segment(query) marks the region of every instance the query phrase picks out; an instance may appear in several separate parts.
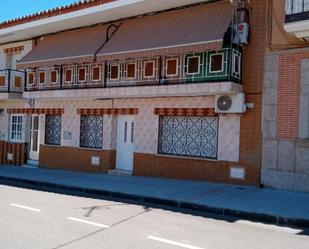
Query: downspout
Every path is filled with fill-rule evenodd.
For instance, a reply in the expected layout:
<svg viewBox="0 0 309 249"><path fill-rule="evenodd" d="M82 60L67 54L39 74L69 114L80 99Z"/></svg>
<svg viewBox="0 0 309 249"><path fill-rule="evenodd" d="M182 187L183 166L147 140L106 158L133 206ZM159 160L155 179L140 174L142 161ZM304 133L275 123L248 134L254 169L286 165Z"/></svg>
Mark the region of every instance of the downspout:
<svg viewBox="0 0 309 249"><path fill-rule="evenodd" d="M100 50L105 46L113 35L117 32L119 28L122 24L123 23L122 21L119 25L113 24L112 24L107 27L105 40L104 41L95 52L94 54L94 58L93 61L96 62L97 60L97 55ZM113 27L114 29L110 34L110 31Z"/></svg>

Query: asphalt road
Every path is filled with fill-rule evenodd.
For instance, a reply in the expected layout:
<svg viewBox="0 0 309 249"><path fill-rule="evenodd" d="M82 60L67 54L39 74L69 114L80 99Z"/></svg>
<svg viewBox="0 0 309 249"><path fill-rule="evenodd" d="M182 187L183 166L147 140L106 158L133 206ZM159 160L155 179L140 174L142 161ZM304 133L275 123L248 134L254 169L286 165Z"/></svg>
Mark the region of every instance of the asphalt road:
<svg viewBox="0 0 309 249"><path fill-rule="evenodd" d="M282 227L240 220L221 220L214 216L204 217L197 214L186 214L160 208L153 208L125 203L70 196L11 187L0 185L0 249L106 249L179 249L183 248L194 249L309 249L309 232L298 228Z"/></svg>

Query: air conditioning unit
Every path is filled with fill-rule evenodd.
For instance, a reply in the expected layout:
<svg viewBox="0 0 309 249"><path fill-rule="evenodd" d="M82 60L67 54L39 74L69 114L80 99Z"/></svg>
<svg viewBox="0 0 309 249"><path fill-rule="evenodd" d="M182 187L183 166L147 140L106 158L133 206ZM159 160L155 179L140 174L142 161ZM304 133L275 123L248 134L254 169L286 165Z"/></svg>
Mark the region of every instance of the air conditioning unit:
<svg viewBox="0 0 309 249"><path fill-rule="evenodd" d="M218 113L244 113L246 110L245 98L245 94L241 93L239 94L228 94L216 95L215 98L215 112Z"/></svg>
<svg viewBox="0 0 309 249"><path fill-rule="evenodd" d="M233 44L242 45L242 46L246 46L248 45L249 31L249 24L247 23L239 23L234 25L234 33Z"/></svg>

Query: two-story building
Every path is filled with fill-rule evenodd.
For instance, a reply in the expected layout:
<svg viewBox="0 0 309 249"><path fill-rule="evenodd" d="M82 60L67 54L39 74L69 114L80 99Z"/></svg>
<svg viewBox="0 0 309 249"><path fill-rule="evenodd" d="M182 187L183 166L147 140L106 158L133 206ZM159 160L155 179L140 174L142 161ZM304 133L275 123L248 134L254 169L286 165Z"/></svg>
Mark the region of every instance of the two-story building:
<svg viewBox="0 0 309 249"><path fill-rule="evenodd" d="M173 0L169 1L133 1L129 0L107 1L92 0L0 24L0 49L5 62L0 65L4 70L2 81L6 87L1 103L1 164L32 164L40 167L68 169L95 172L124 172L138 176L155 176L259 185L260 181L262 150L262 105L266 26L266 2L258 0L242 1ZM23 92L16 95L13 91L17 86L24 85ZM26 75L18 81L16 74ZM18 71L13 71L16 59Z"/></svg>
<svg viewBox="0 0 309 249"><path fill-rule="evenodd" d="M283 189L309 191L309 75L309 0L292 0L280 1L274 0L269 2L268 11L268 32L267 43L269 48L267 52L266 61L264 86L263 113L263 152L262 175L262 182L265 186Z"/></svg>

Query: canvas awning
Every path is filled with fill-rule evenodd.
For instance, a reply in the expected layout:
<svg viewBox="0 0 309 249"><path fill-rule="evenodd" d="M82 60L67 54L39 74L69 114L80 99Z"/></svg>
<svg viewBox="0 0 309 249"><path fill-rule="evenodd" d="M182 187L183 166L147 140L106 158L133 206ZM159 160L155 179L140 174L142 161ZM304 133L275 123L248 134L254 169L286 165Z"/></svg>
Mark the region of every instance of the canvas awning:
<svg viewBox="0 0 309 249"><path fill-rule="evenodd" d="M211 49L215 43L222 42L225 33L230 25L232 16L232 7L228 1L206 4L193 7L165 12L158 14L131 19L123 22L121 26L104 47L98 52L97 56L101 60L112 58L119 59L123 57L131 58L141 56L153 55L162 53L162 49L172 53L175 48L179 51L179 47L185 47L184 52L195 49L197 47L204 49L207 43Z"/></svg>
<svg viewBox="0 0 309 249"><path fill-rule="evenodd" d="M93 60L95 52L100 48L105 41L106 37L107 25L101 25L93 27L64 32L44 37L35 48L22 58L18 64L18 68L40 67L44 66L53 65L57 65L75 63L89 62Z"/></svg>
<svg viewBox="0 0 309 249"><path fill-rule="evenodd" d="M166 52L170 53L179 52L179 46L183 54L190 51L203 51L207 49L218 49L222 43L223 37L230 24L232 16L232 8L228 1L223 2L209 3L187 8L170 11L126 20L120 23L115 24L120 26L115 33L111 35L109 40L105 45L106 33L109 25L103 25L75 30L47 36L30 52L25 56L21 60L18 64L18 68L44 67L45 66L88 62L92 62L95 57L99 61L159 55Z"/></svg>

